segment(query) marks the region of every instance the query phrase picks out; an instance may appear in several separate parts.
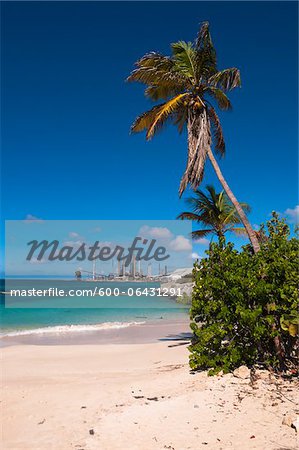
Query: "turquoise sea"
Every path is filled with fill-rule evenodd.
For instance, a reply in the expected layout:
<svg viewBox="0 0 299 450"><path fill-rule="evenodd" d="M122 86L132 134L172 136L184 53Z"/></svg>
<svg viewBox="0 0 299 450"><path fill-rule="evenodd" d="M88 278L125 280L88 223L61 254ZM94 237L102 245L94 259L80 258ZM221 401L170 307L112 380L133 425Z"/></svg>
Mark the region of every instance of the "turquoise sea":
<svg viewBox="0 0 299 450"><path fill-rule="evenodd" d="M93 330L121 328L149 321L157 320L162 318L166 320L178 320L187 316L189 310L186 306L178 304L175 300L168 297L151 296L127 296L123 295L119 297L101 297L101 307L80 307L82 304L82 299L76 298L71 299L68 306L56 308L52 307L35 308L32 302L29 308L5 308L5 299L3 294L1 294L0 316L1 324L1 336L59 332ZM132 287L132 289L150 287L159 287L159 283L135 283L126 283L126 288ZM121 286L119 282L105 282L104 286L112 288ZM4 280L0 280L0 291L3 292L5 288L4 284ZM53 306L58 305L59 299L51 299ZM86 287L90 287L94 283L85 283Z"/></svg>

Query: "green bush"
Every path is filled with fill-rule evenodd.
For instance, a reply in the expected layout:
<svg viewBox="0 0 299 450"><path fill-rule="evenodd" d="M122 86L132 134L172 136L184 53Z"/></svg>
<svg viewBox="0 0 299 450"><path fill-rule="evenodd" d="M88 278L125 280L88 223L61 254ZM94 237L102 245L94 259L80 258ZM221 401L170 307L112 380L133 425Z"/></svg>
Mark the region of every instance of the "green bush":
<svg viewBox="0 0 299 450"><path fill-rule="evenodd" d="M191 295L189 295L185 292L183 292L182 296L179 297L179 295L176 299L177 303L179 303L185 305L191 305L192 301L192 299Z"/></svg>
<svg viewBox="0 0 299 450"><path fill-rule="evenodd" d="M191 328L195 334L190 347L190 365L192 369L209 369L210 374L218 373L221 369L226 373L243 364L250 366L258 363L282 369L296 365L296 351L298 347L298 293L299 242L297 238L289 238L289 228L284 220L280 220L277 214L273 213L272 218L267 224L267 231L262 226L263 243L259 252L254 255L250 246L244 246L239 253L231 243L212 244L207 252L208 257L195 264L194 269L195 286L193 291L191 313Z"/></svg>

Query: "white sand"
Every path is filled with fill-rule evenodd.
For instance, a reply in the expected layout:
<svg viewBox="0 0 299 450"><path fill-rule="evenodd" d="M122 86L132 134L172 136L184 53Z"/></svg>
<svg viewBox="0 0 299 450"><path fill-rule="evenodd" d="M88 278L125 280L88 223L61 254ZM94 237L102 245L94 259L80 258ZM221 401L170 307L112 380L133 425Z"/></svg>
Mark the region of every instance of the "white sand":
<svg viewBox="0 0 299 450"><path fill-rule="evenodd" d="M299 413L294 383L284 382L277 387L276 382L258 381L258 389L253 389L246 380L239 380L231 375L220 377L207 377L205 373L190 375L188 365L188 351L185 344L169 348L169 342L154 343L105 345L67 345L43 346L23 345L1 348L3 363L2 378L3 386L1 403L2 407L3 441L2 448L6 449L105 450L124 449L135 450L166 449L246 449L296 449L296 433L294 429L281 424L285 413ZM156 396L158 400L147 400Z"/></svg>

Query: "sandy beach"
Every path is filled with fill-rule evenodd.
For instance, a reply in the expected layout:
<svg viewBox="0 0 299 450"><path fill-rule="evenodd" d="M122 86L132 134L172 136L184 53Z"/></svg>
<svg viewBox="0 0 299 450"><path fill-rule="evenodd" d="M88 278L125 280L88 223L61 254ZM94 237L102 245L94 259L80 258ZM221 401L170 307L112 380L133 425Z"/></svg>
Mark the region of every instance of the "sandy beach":
<svg viewBox="0 0 299 450"><path fill-rule="evenodd" d="M249 379L241 379L231 375L209 377L204 373L191 374L188 365L188 351L184 335L176 335L179 326L167 327L164 331L164 340L153 342L149 338L143 343L79 344L50 345L49 341L43 341L44 345L11 345L1 349L2 357L2 439L4 449L40 450L53 449L65 450L118 449L173 449L177 450L205 448L218 449L296 449L296 430L283 424L284 417L298 413L295 382L282 382L266 374L252 386ZM155 331L163 338L161 324ZM118 332L119 339L129 331ZM147 333L153 337L154 327Z"/></svg>

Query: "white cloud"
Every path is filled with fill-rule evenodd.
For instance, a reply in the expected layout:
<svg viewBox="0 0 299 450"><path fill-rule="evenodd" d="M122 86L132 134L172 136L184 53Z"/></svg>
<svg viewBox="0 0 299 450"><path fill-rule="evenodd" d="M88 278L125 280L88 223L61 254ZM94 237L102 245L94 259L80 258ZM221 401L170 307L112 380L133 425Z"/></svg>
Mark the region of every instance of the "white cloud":
<svg viewBox="0 0 299 450"><path fill-rule="evenodd" d="M184 251L192 250L192 246L189 239L186 238L182 235L178 235L171 241L169 245L170 249L171 249L177 252Z"/></svg>
<svg viewBox="0 0 299 450"><path fill-rule="evenodd" d="M196 252L193 252L191 255L192 259L201 259L200 255Z"/></svg>
<svg viewBox="0 0 299 450"><path fill-rule="evenodd" d="M173 235L169 229L165 227L150 227L146 225L139 230L139 233L143 236L149 236L156 239L168 239L172 237Z"/></svg>
<svg viewBox="0 0 299 450"><path fill-rule="evenodd" d="M75 232L70 232L69 235L71 238L75 238L79 237L79 234Z"/></svg>
<svg viewBox="0 0 299 450"><path fill-rule="evenodd" d="M288 217L288 221L291 223L298 223L299 221L299 204L292 209L290 208L286 209L285 213Z"/></svg>
<svg viewBox="0 0 299 450"><path fill-rule="evenodd" d="M86 240L85 237L82 236L78 233L74 231L70 231L72 232L69 232L69 236L71 239L72 240L76 241L80 241L84 242Z"/></svg>
<svg viewBox="0 0 299 450"><path fill-rule="evenodd" d="M27 223L35 222L40 223L44 222L43 221L43 219L42 219L30 214L27 214L24 220Z"/></svg>
<svg viewBox="0 0 299 450"><path fill-rule="evenodd" d="M207 245L211 242L206 238L201 238L194 240L194 243L197 244L203 245Z"/></svg>
<svg viewBox="0 0 299 450"><path fill-rule="evenodd" d="M80 240L75 240L77 241L67 241L63 242L63 246L73 247L74 248L79 248L83 243L84 245L84 242Z"/></svg>

